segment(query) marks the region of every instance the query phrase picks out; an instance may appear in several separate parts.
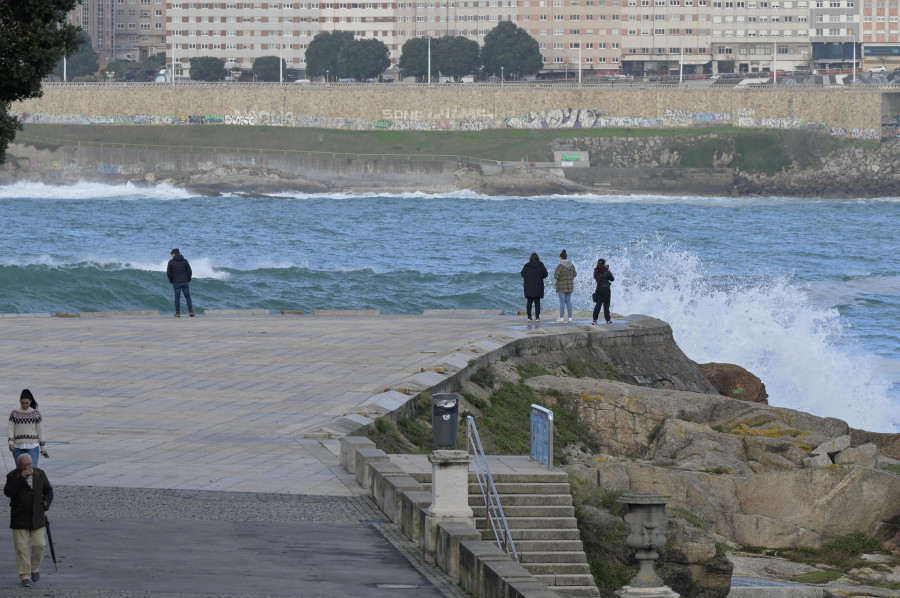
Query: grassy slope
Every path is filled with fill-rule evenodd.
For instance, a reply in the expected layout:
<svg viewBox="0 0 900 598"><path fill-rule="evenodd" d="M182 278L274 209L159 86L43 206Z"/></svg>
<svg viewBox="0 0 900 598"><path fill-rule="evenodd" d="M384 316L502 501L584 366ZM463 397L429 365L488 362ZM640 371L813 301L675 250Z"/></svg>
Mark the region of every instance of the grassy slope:
<svg viewBox="0 0 900 598"><path fill-rule="evenodd" d="M805 166L814 166L820 157L843 146L854 145L874 150L878 142L864 143L834 138L822 133L725 127L692 129L541 129L527 130L499 129L476 132L448 131L357 131L264 126L246 127L215 125L130 126L126 125L40 125L28 124L19 136L19 141L49 147L75 141L191 147L204 147L310 151L358 155L460 156L488 160L548 162L553 160L551 145L552 140L599 137L664 137L666 147L682 156L681 167L712 167L717 156L731 156L734 160L731 165L745 172L775 173L795 163Z"/></svg>

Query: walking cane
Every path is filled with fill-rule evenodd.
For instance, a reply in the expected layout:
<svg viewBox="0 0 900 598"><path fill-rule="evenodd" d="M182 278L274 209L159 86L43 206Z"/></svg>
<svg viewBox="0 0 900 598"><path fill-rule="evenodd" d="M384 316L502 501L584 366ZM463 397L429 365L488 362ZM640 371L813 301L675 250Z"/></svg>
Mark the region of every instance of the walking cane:
<svg viewBox="0 0 900 598"><path fill-rule="evenodd" d="M55 570L58 571L56 555L52 537L49 519L45 517L45 524L48 542L51 554L52 560L54 564Z"/></svg>

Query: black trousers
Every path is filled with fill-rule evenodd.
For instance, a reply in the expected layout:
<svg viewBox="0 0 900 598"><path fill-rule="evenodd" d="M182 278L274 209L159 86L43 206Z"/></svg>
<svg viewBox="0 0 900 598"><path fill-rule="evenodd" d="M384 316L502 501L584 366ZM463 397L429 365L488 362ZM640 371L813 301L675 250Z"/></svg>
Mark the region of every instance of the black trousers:
<svg viewBox="0 0 900 598"><path fill-rule="evenodd" d="M611 288L608 286L599 286L596 291L596 295L599 300L595 302L595 306L593 312L593 317L592 319L595 323L597 320L602 306L603 309L605 321L611 322L610 311Z"/></svg>
<svg viewBox="0 0 900 598"><path fill-rule="evenodd" d="M537 297L527 297L527 303L526 307L528 316L530 318L532 314L532 305L534 305L534 311L535 317L539 317L541 312L541 298Z"/></svg>

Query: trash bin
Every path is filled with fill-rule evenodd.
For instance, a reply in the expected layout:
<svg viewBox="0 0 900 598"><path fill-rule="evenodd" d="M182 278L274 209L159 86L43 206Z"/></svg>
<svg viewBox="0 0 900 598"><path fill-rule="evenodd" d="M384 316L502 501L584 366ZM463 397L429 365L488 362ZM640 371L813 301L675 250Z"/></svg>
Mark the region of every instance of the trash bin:
<svg viewBox="0 0 900 598"><path fill-rule="evenodd" d="M439 393L432 395L433 411L432 421L434 440L434 444L439 447L456 447L457 441L459 395L451 393Z"/></svg>

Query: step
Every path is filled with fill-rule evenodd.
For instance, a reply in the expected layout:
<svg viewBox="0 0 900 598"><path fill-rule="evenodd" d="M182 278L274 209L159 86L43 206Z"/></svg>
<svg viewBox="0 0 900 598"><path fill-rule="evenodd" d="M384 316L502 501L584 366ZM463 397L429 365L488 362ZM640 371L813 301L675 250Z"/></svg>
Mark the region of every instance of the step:
<svg viewBox="0 0 900 598"><path fill-rule="evenodd" d="M588 586L595 585L595 580L591 574L545 574L541 575L534 575L534 577L546 585L558 587L571 586Z"/></svg>
<svg viewBox="0 0 900 598"><path fill-rule="evenodd" d="M510 535L515 542L533 540L545 540L549 541L556 540L581 540L580 532L577 528L555 529L543 529L517 528L515 529L510 529Z"/></svg>
<svg viewBox="0 0 900 598"><path fill-rule="evenodd" d="M509 505L501 500L501 505L506 519L524 517L574 517L574 507L570 506L525 506ZM486 507L482 506L474 506L470 505L475 517L486 518Z"/></svg>
<svg viewBox="0 0 900 598"><path fill-rule="evenodd" d="M521 549L517 546L516 549L519 556L519 561L524 567L527 564L553 564L588 563L584 552L566 551L528 552Z"/></svg>
<svg viewBox="0 0 900 598"><path fill-rule="evenodd" d="M519 553L532 552L563 552L568 551L583 554L583 544L581 540L550 540L546 539L522 540L517 540L513 538L516 548Z"/></svg>
<svg viewBox="0 0 900 598"><path fill-rule="evenodd" d="M517 517L519 518L507 519L508 526L511 530L516 528L539 529L577 529L577 525L575 517ZM475 518L476 529L487 529L487 521L485 517Z"/></svg>
<svg viewBox="0 0 900 598"><path fill-rule="evenodd" d="M590 575L590 566L586 563L523 563L522 566L528 570L531 574L536 576L541 575L580 574Z"/></svg>
<svg viewBox="0 0 900 598"><path fill-rule="evenodd" d="M495 484L506 483L563 483L568 484L569 479L567 474L563 472L546 472L518 473L501 473L503 474L491 473ZM469 473L469 483L477 483L477 475L473 473Z"/></svg>
<svg viewBox="0 0 900 598"><path fill-rule="evenodd" d="M495 487L501 496L505 494L558 494L567 495L571 493L569 483L495 483ZM469 483L469 495L480 495L481 491L480 486L476 483Z"/></svg>
<svg viewBox="0 0 900 598"><path fill-rule="evenodd" d="M508 505L525 506L572 506L572 501L571 494L505 494L500 495L500 501L504 508ZM469 506L483 505L483 497L479 491L477 494L470 494L469 499Z"/></svg>
<svg viewBox="0 0 900 598"><path fill-rule="evenodd" d="M549 589L561 597L592 597L601 596L600 592L595 585L591 585L587 586L548 586Z"/></svg>

